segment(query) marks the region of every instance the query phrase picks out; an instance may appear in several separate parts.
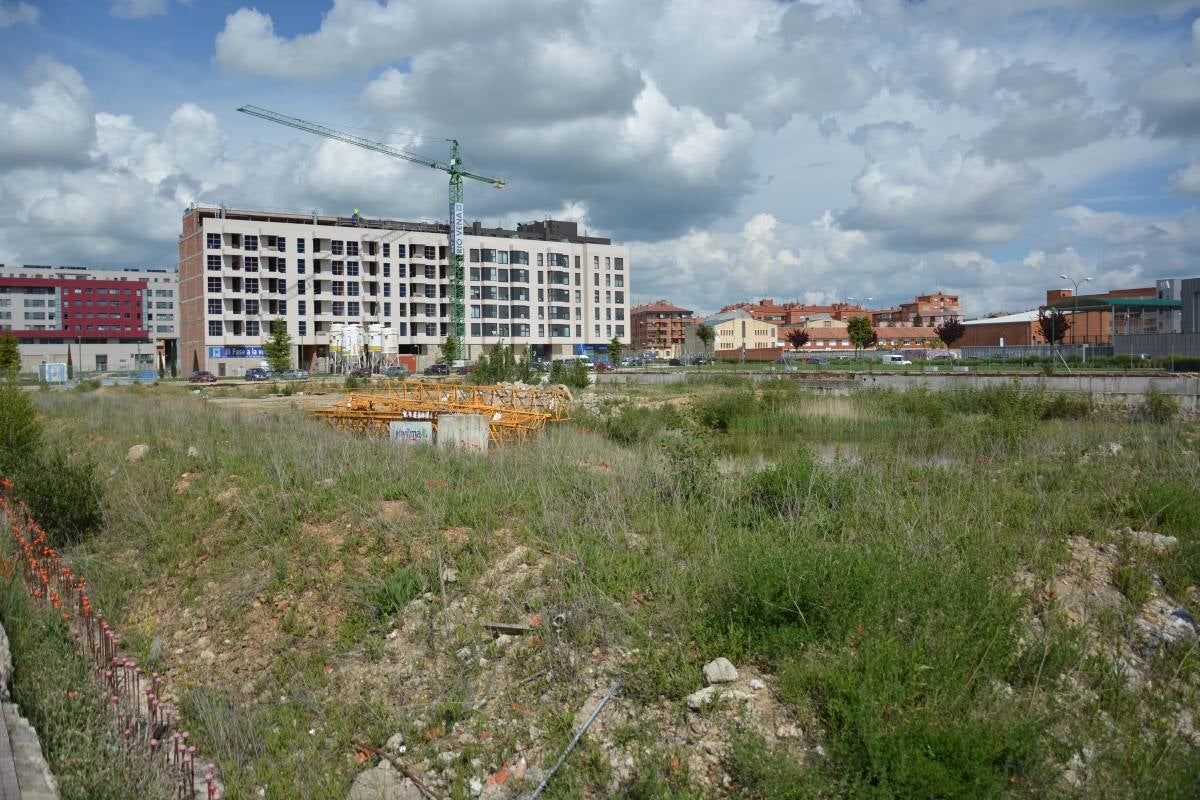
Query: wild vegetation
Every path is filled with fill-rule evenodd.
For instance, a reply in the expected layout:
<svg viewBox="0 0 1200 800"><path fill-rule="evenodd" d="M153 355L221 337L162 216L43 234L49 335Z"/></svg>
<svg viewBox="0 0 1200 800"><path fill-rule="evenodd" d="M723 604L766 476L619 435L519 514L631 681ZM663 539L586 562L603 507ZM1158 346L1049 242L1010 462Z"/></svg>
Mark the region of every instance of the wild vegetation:
<svg viewBox="0 0 1200 800"><path fill-rule="evenodd" d="M551 783L546 796L922 797L1195 796L1200 788L1200 747L1189 710L1200 707L1200 671L1195 640L1165 641L1130 656L1136 622L1167 599L1196 611L1200 566L1200 436L1162 396L1129 413L1100 408L1089 398L1003 389L973 392L864 392L843 398L809 394L782 380L753 383L721 375L713 380L597 396L586 410L527 444L478 456L406 449L340 434L294 412L232 411L160 388L35 394L46 446L69 448L101 465L104 528L66 551L135 656L167 674L200 747L218 763L229 797L344 797L366 756L353 741L381 746L395 732L404 733L405 760L451 796L468 796L472 777L494 775L517 753L545 769L571 736L593 688L623 678L618 697ZM691 710L683 699L703 684L699 668L719 655L766 682L778 722L764 727L741 713L737 698ZM1099 576L1119 603L1080 611L1066 589ZM479 625L490 617L539 625L504 650ZM1170 549L1150 549L1121 531L1126 527L1178 538ZM1104 553L1104 571L1081 567L1080 554ZM125 462L129 446L150 445L144 459ZM533 787L513 777L500 796ZM703 729L707 750L687 737Z"/></svg>

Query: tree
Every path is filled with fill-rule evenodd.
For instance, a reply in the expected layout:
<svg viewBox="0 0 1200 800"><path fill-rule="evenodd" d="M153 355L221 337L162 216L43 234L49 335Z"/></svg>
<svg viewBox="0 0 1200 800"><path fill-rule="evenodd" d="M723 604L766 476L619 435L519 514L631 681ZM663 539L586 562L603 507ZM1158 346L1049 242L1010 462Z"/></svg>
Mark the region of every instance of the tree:
<svg viewBox="0 0 1200 800"><path fill-rule="evenodd" d="M1047 314L1045 309L1041 308L1038 312L1037 325L1044 340L1052 344L1061 344L1071 327L1071 323L1064 311L1056 309Z"/></svg>
<svg viewBox="0 0 1200 800"><path fill-rule="evenodd" d="M461 345L457 336L449 336L439 347L442 362L452 366L461 356Z"/></svg>
<svg viewBox="0 0 1200 800"><path fill-rule="evenodd" d="M848 338L857 350L872 346L878 339L868 317L864 316L854 316L849 321L847 331Z"/></svg>
<svg viewBox="0 0 1200 800"><path fill-rule="evenodd" d="M274 372L284 372L292 368L291 345L291 338L286 329L286 324L283 320L277 319L272 322L270 337L265 341L263 346L264 354L270 368Z"/></svg>
<svg viewBox="0 0 1200 800"><path fill-rule="evenodd" d="M793 328L786 333L785 338L795 352L807 345L810 340L810 336L808 332L802 328Z"/></svg>
<svg viewBox="0 0 1200 800"><path fill-rule="evenodd" d="M947 348L950 348L965 335L965 325L956 317L952 317L947 318L935 327L934 331L937 336Z"/></svg>
<svg viewBox="0 0 1200 800"><path fill-rule="evenodd" d="M623 346L618 337L614 336L608 344L608 355L610 362L613 366L617 366L620 362Z"/></svg>
<svg viewBox="0 0 1200 800"><path fill-rule="evenodd" d="M74 376L74 371L72 357L72 352L68 342L67 359L66 365L67 369L67 376L68 380L73 380Z"/></svg>
<svg viewBox="0 0 1200 800"><path fill-rule="evenodd" d="M5 374L19 372L21 364L21 358L18 339L10 333L0 334L0 373Z"/></svg>
<svg viewBox="0 0 1200 800"><path fill-rule="evenodd" d="M696 331L696 335L700 342L704 345L706 354L711 353L713 341L715 340L715 331L711 326L700 324Z"/></svg>
<svg viewBox="0 0 1200 800"><path fill-rule="evenodd" d="M194 373L199 371L198 355L196 350L193 350L192 371Z"/></svg>
<svg viewBox="0 0 1200 800"><path fill-rule="evenodd" d="M919 313L915 313L913 317L912 322L913 327L923 327L923 323L924 321L922 315Z"/></svg>
<svg viewBox="0 0 1200 800"><path fill-rule="evenodd" d="M177 378L177 361L173 356L170 361L170 373L172 378Z"/></svg>

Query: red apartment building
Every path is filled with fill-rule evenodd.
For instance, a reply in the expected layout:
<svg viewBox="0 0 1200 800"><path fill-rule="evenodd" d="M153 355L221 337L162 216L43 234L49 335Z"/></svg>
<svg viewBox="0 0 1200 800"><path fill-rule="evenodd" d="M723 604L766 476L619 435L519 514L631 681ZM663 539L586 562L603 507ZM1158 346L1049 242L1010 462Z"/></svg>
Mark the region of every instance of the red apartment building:
<svg viewBox="0 0 1200 800"><path fill-rule="evenodd" d="M653 303L638 306L630 310L632 345L635 352L657 351L659 357L679 355L685 340L685 327L691 320L693 311L676 306L661 298Z"/></svg>

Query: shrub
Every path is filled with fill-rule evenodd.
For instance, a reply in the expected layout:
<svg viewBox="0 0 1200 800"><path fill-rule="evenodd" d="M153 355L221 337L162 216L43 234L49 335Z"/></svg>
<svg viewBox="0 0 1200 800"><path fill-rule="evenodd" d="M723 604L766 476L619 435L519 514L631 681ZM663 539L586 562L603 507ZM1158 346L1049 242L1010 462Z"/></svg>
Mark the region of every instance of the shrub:
<svg viewBox="0 0 1200 800"><path fill-rule="evenodd" d="M610 439L624 445L632 445L650 441L664 430L679 429L684 427L684 419L677 407L670 405L657 408L649 408L642 406L626 405L604 423L604 428Z"/></svg>
<svg viewBox="0 0 1200 800"><path fill-rule="evenodd" d="M752 390L736 390L732 391L722 391L697 400L693 407L697 422L703 426L714 430L727 431L735 418L753 413L755 403Z"/></svg>
<svg viewBox="0 0 1200 800"><path fill-rule="evenodd" d="M710 493L715 479L715 451L709 442L702 437L685 435L677 431L665 431L656 438L656 449L661 457L660 468L666 473L657 481L666 499L692 501L705 497Z"/></svg>
<svg viewBox="0 0 1200 800"><path fill-rule="evenodd" d="M81 379L76 384L73 391L84 393L94 391L101 387L101 383L99 379Z"/></svg>
<svg viewBox="0 0 1200 800"><path fill-rule="evenodd" d="M1172 420L1178 411L1178 401L1173 397L1163 393L1152 385L1145 394L1143 402L1135 412L1135 417L1142 420L1163 424Z"/></svg>
<svg viewBox="0 0 1200 800"><path fill-rule="evenodd" d="M94 475L95 469L93 462L83 459L71 460L63 450L57 448L46 452L31 454L17 472L14 483L17 495L26 502L33 516L46 531L50 545L59 548L80 542L102 529L104 515L101 500L102 490Z"/></svg>
<svg viewBox="0 0 1200 800"><path fill-rule="evenodd" d="M755 474L749 480L748 500L752 508L759 509L783 516L798 516L804 513L815 503L828 507L837 507L839 498L838 482L832 473L818 465L813 455L805 449L790 454L776 465Z"/></svg>
<svg viewBox="0 0 1200 800"><path fill-rule="evenodd" d="M37 450L40 442L41 432L29 395L21 390L11 376L0 383L0 473L11 475L21 465Z"/></svg>
<svg viewBox="0 0 1200 800"><path fill-rule="evenodd" d="M360 388L364 385L363 381L354 375L348 374L344 380L344 388L349 389L355 389Z"/></svg>

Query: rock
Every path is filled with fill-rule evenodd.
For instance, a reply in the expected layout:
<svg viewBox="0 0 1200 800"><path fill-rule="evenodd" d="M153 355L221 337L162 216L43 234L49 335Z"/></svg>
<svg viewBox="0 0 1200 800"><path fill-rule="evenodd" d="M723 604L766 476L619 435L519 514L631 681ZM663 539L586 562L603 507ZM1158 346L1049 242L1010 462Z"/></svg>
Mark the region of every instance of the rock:
<svg viewBox="0 0 1200 800"><path fill-rule="evenodd" d="M1173 548L1178 542L1177 537L1164 535L1148 531L1134 531L1130 528L1125 528L1122 532L1135 540L1141 545L1157 552L1166 552Z"/></svg>
<svg viewBox="0 0 1200 800"><path fill-rule="evenodd" d="M1106 448L1109 454L1114 456L1118 455L1122 452L1123 448L1119 442L1112 441L1107 443Z"/></svg>
<svg viewBox="0 0 1200 800"><path fill-rule="evenodd" d="M126 458L127 461L132 462L136 462L145 456L151 450L148 444L138 444L131 447L128 451Z"/></svg>
<svg viewBox="0 0 1200 800"><path fill-rule="evenodd" d="M456 657L461 661L465 662L471 660L473 654L470 647L465 646L456 652Z"/></svg>
<svg viewBox="0 0 1200 800"><path fill-rule="evenodd" d="M511 773L512 778L518 781L525 777L528 766L527 762L524 756L521 756L513 766Z"/></svg>
<svg viewBox="0 0 1200 800"><path fill-rule="evenodd" d="M401 776L386 760L382 760L379 765L358 775L347 796L346 800L407 800L425 800L422 792L406 777Z"/></svg>
<svg viewBox="0 0 1200 800"><path fill-rule="evenodd" d="M455 583L457 580L459 572L456 568L451 567L443 570L441 574L441 580L445 583Z"/></svg>
<svg viewBox="0 0 1200 800"><path fill-rule="evenodd" d="M798 725L792 724L777 726L776 733L776 737L781 739L788 738L800 738L802 735L802 730Z"/></svg>
<svg viewBox="0 0 1200 800"><path fill-rule="evenodd" d="M198 448L194 446L189 446L187 453L187 457L192 458L200 458L200 452Z"/></svg>
<svg viewBox="0 0 1200 800"><path fill-rule="evenodd" d="M402 732L397 732L388 739L385 745L385 750L393 753L402 754L406 751L404 744L404 737Z"/></svg>
<svg viewBox="0 0 1200 800"><path fill-rule="evenodd" d="M731 662L724 657L720 657L703 666L703 672L706 683L710 685L735 682L738 678L738 672Z"/></svg>
<svg viewBox="0 0 1200 800"><path fill-rule="evenodd" d="M330 488L335 487L336 483L335 479L331 478L325 478L317 481L315 483L316 486L324 488Z"/></svg>
<svg viewBox="0 0 1200 800"><path fill-rule="evenodd" d="M757 691L762 690L765 686L764 682L758 679L751 679L749 682L749 686L752 690Z"/></svg>
<svg viewBox="0 0 1200 800"><path fill-rule="evenodd" d="M216 660L216 654L211 650L206 649L201 652L199 657L205 664L211 666Z"/></svg>
<svg viewBox="0 0 1200 800"><path fill-rule="evenodd" d="M747 693L734 689L723 690L716 686L708 686L691 694L686 697L686 703L689 709L697 712L716 701L718 697L723 698L730 698L736 700L746 700L750 698Z"/></svg>
<svg viewBox="0 0 1200 800"><path fill-rule="evenodd" d="M472 796L478 796L481 794L483 787L483 781L478 777L472 777L469 781L469 786Z"/></svg>
<svg viewBox="0 0 1200 800"><path fill-rule="evenodd" d="M1198 637L1197 629L1195 621L1191 614L1185 608L1177 608L1172 613L1168 620L1164 630L1164 638L1172 642L1181 640L1186 641L1195 641Z"/></svg>

